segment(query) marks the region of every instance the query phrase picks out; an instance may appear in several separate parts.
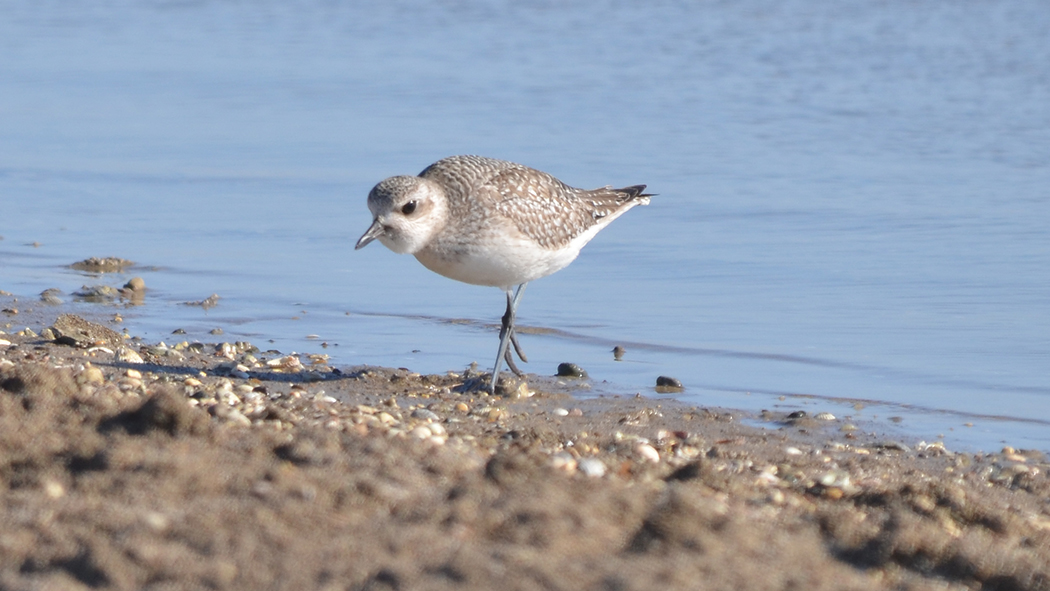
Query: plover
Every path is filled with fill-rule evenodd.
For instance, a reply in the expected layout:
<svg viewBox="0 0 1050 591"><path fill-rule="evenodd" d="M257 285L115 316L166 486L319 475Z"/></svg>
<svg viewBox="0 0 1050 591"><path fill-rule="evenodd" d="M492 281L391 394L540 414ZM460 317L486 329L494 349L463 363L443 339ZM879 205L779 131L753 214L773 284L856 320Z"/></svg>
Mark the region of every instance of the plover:
<svg viewBox="0 0 1050 591"><path fill-rule="evenodd" d="M426 268L447 277L470 284L499 287L506 293L507 305L500 332L500 342L489 388L494 393L503 359L514 373L522 376L507 345L512 344L521 361L527 361L514 333L515 314L527 283L565 268L600 230L634 206L648 204L652 195L643 193L645 185L585 190L568 186L547 173L507 161L469 155L449 157L435 162L416 176L393 176L378 183L368 195L368 207L375 220L355 245L357 250L377 239L393 252L413 254Z"/></svg>

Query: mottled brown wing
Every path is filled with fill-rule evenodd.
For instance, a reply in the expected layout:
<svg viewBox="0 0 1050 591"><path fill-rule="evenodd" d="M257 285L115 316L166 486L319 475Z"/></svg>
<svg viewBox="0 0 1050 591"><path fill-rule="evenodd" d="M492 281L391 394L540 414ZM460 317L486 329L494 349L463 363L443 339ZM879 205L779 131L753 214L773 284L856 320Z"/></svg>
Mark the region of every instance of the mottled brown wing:
<svg viewBox="0 0 1050 591"><path fill-rule="evenodd" d="M458 197L465 199L495 176L508 169L521 167L521 165L506 161L478 156L470 155L460 155L442 159L432 164L422 171L418 176L434 180L444 187L447 192L454 193L450 197L454 199Z"/></svg>
<svg viewBox="0 0 1050 591"><path fill-rule="evenodd" d="M640 195L640 187L635 187L622 191L606 188L588 191L568 186L549 174L522 166L506 170L493 177L483 188L495 199L497 212L511 220L521 232L544 247L553 249L565 246L574 238L619 209L627 202Z"/></svg>

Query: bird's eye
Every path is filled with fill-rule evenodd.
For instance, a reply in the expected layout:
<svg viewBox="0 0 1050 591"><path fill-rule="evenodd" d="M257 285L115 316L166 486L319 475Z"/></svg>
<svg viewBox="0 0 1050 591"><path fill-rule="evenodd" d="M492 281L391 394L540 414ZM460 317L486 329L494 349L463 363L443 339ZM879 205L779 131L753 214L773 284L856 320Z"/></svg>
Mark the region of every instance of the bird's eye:
<svg viewBox="0 0 1050 591"><path fill-rule="evenodd" d="M402 206L401 211L404 215L411 215L416 209L417 205L417 201L411 201Z"/></svg>

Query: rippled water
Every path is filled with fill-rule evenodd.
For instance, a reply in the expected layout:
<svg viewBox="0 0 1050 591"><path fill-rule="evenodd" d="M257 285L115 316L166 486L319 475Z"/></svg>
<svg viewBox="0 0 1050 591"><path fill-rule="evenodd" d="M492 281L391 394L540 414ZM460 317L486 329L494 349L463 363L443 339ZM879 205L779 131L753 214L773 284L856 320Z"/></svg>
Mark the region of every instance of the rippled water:
<svg viewBox="0 0 1050 591"><path fill-rule="evenodd" d="M145 306L123 312L130 332L160 340L179 327L202 341L218 325L232 338L273 339L275 348L331 354L337 364L373 363L431 372L492 363L504 297L496 290L456 284L376 245L353 253L353 243L371 221L363 200L372 185L388 175L414 173L444 155L475 153L519 161L583 187L645 183L660 196L605 229L567 270L529 285L518 322L555 332L522 335L532 371L549 374L563 360L588 368L596 392L649 393L657 375L678 376L690 402L741 408L803 408L868 418L897 417L903 433L969 448L994 448L1001 442L1050 450L1050 11L1044 2L746 1L698 3L394 3L368 7L329 2L109 2L97 5L0 2L0 288L28 298L54 286L69 294L81 286L142 275L151 290ZM124 277L91 278L64 267L87 256L132 258L140 266ZM220 306L207 311L178 303L222 295ZM626 344L626 360L615 363L609 349Z"/></svg>

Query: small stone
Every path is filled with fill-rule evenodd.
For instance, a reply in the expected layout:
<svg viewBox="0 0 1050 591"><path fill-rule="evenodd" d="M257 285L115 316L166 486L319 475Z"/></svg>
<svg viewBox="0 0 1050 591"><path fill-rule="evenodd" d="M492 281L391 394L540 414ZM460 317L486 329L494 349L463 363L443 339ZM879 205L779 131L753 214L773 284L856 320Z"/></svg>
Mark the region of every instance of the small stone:
<svg viewBox="0 0 1050 591"><path fill-rule="evenodd" d="M194 301L182 302L183 305L195 306L199 306L205 309L208 309L217 305L220 298L217 294L213 294L207 298L203 300L198 301Z"/></svg>
<svg viewBox="0 0 1050 591"><path fill-rule="evenodd" d="M803 453L799 448L791 446L787 447L786 447L784 451L789 455L802 455Z"/></svg>
<svg viewBox="0 0 1050 591"><path fill-rule="evenodd" d="M613 352L615 361L621 361L623 357L627 350L622 346L618 345L613 348L612 352Z"/></svg>
<svg viewBox="0 0 1050 591"><path fill-rule="evenodd" d="M158 512L150 511L143 515L143 522L151 529L157 532L162 532L168 529L170 525L170 520L164 515Z"/></svg>
<svg viewBox="0 0 1050 591"><path fill-rule="evenodd" d="M230 423L241 426L251 426L251 420L238 410L236 409L229 409L229 410L225 417Z"/></svg>
<svg viewBox="0 0 1050 591"><path fill-rule="evenodd" d="M59 305L64 302L57 295L61 293L61 290L54 288L49 288L40 293L40 300L44 303L50 305Z"/></svg>
<svg viewBox="0 0 1050 591"><path fill-rule="evenodd" d="M13 344L9 341L5 339L0 339L0 347L7 347L11 345Z"/></svg>
<svg viewBox="0 0 1050 591"><path fill-rule="evenodd" d="M55 343L59 344L82 347L88 347L100 345L104 345L114 349L123 345L124 341L123 335L101 325L87 321L77 316L69 314L63 314L56 319L51 328L56 335Z"/></svg>
<svg viewBox="0 0 1050 591"><path fill-rule="evenodd" d="M119 347L116 352L117 358L120 362L139 364L145 363L144 362L143 358L136 352L126 347Z"/></svg>
<svg viewBox="0 0 1050 591"><path fill-rule="evenodd" d="M569 452L560 452L551 456L551 466L556 469L571 473L575 472L577 468L577 461Z"/></svg>
<svg viewBox="0 0 1050 591"><path fill-rule="evenodd" d="M470 408L469 407L466 403L462 402L458 402L455 406L455 409L459 412L465 413L469 412Z"/></svg>
<svg viewBox="0 0 1050 591"><path fill-rule="evenodd" d="M224 332L222 328L215 328L208 332L210 332L210 334L215 335L220 335L224 334Z"/></svg>
<svg viewBox="0 0 1050 591"><path fill-rule="evenodd" d="M659 376L656 381L656 386L658 389L675 390L682 390L683 386L680 380L669 376Z"/></svg>
<svg viewBox="0 0 1050 591"><path fill-rule="evenodd" d="M181 328L176 328L178 329L173 330L171 334L176 335L183 335L187 334L186 330Z"/></svg>
<svg viewBox="0 0 1050 591"><path fill-rule="evenodd" d="M43 485L44 491L47 496L52 499L57 499L63 497L66 492L64 487L60 482L48 479Z"/></svg>
<svg viewBox="0 0 1050 591"><path fill-rule="evenodd" d="M788 414L787 417L789 419L799 419L804 418L808 416L806 411L799 410Z"/></svg>
<svg viewBox="0 0 1050 591"><path fill-rule="evenodd" d="M104 375L100 369L90 364L85 364L84 369L77 375L76 380L78 384L87 385L100 385L104 383Z"/></svg>
<svg viewBox="0 0 1050 591"><path fill-rule="evenodd" d="M660 460L659 454L655 448L646 443L640 443L634 446L634 453L643 459L657 464Z"/></svg>
<svg viewBox="0 0 1050 591"><path fill-rule="evenodd" d="M140 379L143 377L140 371L133 369L127 369L125 373L127 377L131 378Z"/></svg>
<svg viewBox="0 0 1050 591"><path fill-rule="evenodd" d="M881 449L894 451L907 452L911 451L910 447L901 442L897 441L885 441L885 442L876 443L875 447Z"/></svg>
<svg viewBox="0 0 1050 591"><path fill-rule="evenodd" d="M90 302L96 302L96 303L109 301L118 298L119 292L111 286L101 285L95 286L84 286L78 291L73 294L74 296Z"/></svg>
<svg viewBox="0 0 1050 591"><path fill-rule="evenodd" d="M416 438L421 439L428 439L434 435L431 430L424 426L420 426L413 429L410 433L410 435Z"/></svg>
<svg viewBox="0 0 1050 591"><path fill-rule="evenodd" d="M561 408L557 408L552 411L553 415L560 416L566 416L570 413L567 409Z"/></svg>
<svg viewBox="0 0 1050 591"><path fill-rule="evenodd" d="M556 376L562 377L585 378L588 376L587 372L577 364L565 362L558 365Z"/></svg>
<svg viewBox="0 0 1050 591"><path fill-rule="evenodd" d="M144 280L140 277L134 277L124 285L124 288L137 292L142 292L145 288L145 284Z"/></svg>
<svg viewBox="0 0 1050 591"><path fill-rule="evenodd" d="M424 408L418 408L413 410L410 417L414 418L433 421L439 421L441 417L434 412Z"/></svg>
<svg viewBox="0 0 1050 591"><path fill-rule="evenodd" d="M113 272L119 271L126 267L135 264L131 261L115 257L92 257L72 264L70 267L77 270L100 273Z"/></svg>
<svg viewBox="0 0 1050 591"><path fill-rule="evenodd" d="M589 477L599 478L605 475L607 471L607 468L603 462L596 458L586 458L578 461L577 466L579 471Z"/></svg>

